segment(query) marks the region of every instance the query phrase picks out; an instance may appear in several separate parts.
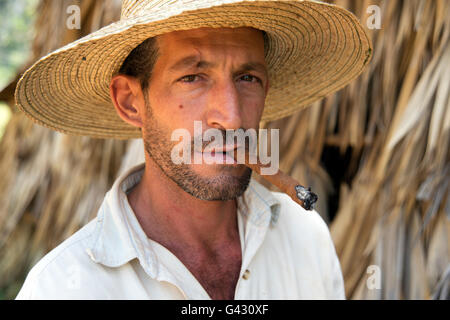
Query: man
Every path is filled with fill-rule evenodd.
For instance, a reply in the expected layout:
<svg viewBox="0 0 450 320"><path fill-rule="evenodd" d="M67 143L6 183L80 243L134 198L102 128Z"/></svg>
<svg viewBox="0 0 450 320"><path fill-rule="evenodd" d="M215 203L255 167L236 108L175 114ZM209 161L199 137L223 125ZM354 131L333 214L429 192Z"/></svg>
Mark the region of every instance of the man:
<svg viewBox="0 0 450 320"><path fill-rule="evenodd" d="M145 163L132 168L120 176L106 196L96 218L44 257L30 272L17 299L326 299L345 299L341 270L327 226L315 211L306 211L284 194L269 191L251 178L251 170L239 163L227 164L207 163L175 164L171 156L175 143L170 137L175 130L183 128L194 137L188 144L194 144L195 136L194 121L200 121L204 130L258 129L261 119L270 120L284 116L315 100L340 88L359 74L370 56L370 43L356 19L344 9L321 3L289 1L230 1L226 3L209 1L123 1L122 20L43 58L25 74L18 85L16 97L19 107L36 121L59 131L105 138L142 137L145 148ZM237 147L233 143L215 152L225 152ZM193 151L208 156L203 149Z"/></svg>

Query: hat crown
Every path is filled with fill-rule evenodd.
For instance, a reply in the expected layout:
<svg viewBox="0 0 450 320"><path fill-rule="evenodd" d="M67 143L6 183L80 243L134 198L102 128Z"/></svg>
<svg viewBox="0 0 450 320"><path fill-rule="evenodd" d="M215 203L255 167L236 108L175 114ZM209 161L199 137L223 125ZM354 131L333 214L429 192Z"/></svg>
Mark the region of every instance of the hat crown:
<svg viewBox="0 0 450 320"><path fill-rule="evenodd" d="M111 102L110 91L111 78L119 71L130 51L146 39L171 32L205 27L214 28L235 28L244 26L267 31L266 59L268 75L272 85L266 97L262 121L269 121L282 118L340 89L362 72L372 55L371 41L364 28L355 16L341 7L312 0L114 0L122 3L121 19L67 45L43 57L24 73L17 85L15 93L16 106L37 123L68 134L87 135L97 138L143 138L140 129L125 122L115 111Z"/></svg>
<svg viewBox="0 0 450 320"><path fill-rule="evenodd" d="M153 11L158 10L165 7L172 6L182 6L190 2L194 2L191 0L133 0L123 0L122 3L121 15L121 19L125 19L135 17L141 15L145 12Z"/></svg>

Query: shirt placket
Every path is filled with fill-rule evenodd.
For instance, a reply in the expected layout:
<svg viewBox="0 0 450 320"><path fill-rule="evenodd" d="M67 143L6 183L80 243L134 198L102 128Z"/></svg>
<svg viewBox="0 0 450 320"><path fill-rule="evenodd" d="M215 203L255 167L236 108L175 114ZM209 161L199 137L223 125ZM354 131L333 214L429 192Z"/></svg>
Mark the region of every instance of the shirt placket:
<svg viewBox="0 0 450 320"><path fill-rule="evenodd" d="M241 246L243 246L243 251L242 264L239 277L235 291L235 300L248 299L248 286L250 285L252 277L251 267L250 266L253 258L258 250L261 246L266 234L270 220L270 207L268 207L257 215L258 219L255 221L250 217L246 224L245 231L243 236L244 242L241 241ZM240 232L243 231L240 227Z"/></svg>
<svg viewBox="0 0 450 320"><path fill-rule="evenodd" d="M150 240L153 249L160 262L158 262L158 273L156 276L156 280L161 281L165 281L173 285L180 290L186 299L193 300L210 300L211 298L198 281L187 268L175 255L162 245L156 242Z"/></svg>

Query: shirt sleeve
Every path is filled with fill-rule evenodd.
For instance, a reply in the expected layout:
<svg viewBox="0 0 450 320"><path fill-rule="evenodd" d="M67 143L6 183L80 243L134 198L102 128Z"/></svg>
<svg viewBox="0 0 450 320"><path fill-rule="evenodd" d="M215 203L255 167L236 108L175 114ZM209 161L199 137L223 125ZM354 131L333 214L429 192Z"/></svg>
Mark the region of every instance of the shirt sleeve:
<svg viewBox="0 0 450 320"><path fill-rule="evenodd" d="M315 210L309 213L316 221L317 229L318 243L321 243L320 247L324 250L321 254L322 260L326 267L323 271L324 283L326 290L327 299L332 300L341 300L346 299L345 294L344 280L339 259L337 255L330 231L328 226L318 213Z"/></svg>
<svg viewBox="0 0 450 320"><path fill-rule="evenodd" d="M336 253L334 245L330 235L329 234L330 240L330 249L332 277L330 284L331 285L329 289L330 293L330 299L341 300L345 300L346 298L345 293L344 282L340 264L340 262Z"/></svg>
<svg viewBox="0 0 450 320"><path fill-rule="evenodd" d="M34 283L33 278L31 274L29 274L26 279L19 292L15 299L16 300L33 300L37 298L33 298L33 293Z"/></svg>

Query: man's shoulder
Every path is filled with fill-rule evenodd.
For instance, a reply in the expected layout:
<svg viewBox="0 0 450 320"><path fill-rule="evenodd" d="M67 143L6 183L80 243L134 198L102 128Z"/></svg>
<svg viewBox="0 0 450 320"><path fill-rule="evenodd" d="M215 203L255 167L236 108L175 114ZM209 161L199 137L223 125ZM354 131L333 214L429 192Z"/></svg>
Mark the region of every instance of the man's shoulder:
<svg viewBox="0 0 450 320"><path fill-rule="evenodd" d="M252 179L249 186L250 198L253 199L258 199L257 204L253 206L253 209L259 210L260 206L257 205L262 202L267 206L271 207L271 212L273 225L283 225L283 229L289 228L297 230L304 229L328 235L329 231L327 224L316 210L307 210L291 199L286 193L271 191L255 179Z"/></svg>
<svg viewBox="0 0 450 320"><path fill-rule="evenodd" d="M94 219L80 229L49 252L36 263L29 272L23 285L16 299L31 299L35 298L50 299L65 298L59 297L46 296L34 291L38 289L41 291L50 293L55 291L46 287L50 285L57 284L61 286L67 286L76 285L71 278L71 276L76 277L77 273L87 268L91 268L95 263L90 258L86 249L90 242L97 221Z"/></svg>
<svg viewBox="0 0 450 320"><path fill-rule="evenodd" d="M278 215L277 224L283 225L283 228L289 227L291 229L308 231L312 231L323 235L323 233L328 234L329 230L327 224L316 210L307 210L294 201L285 193L275 192L271 191L272 195L277 199L280 204L278 211Z"/></svg>
<svg viewBox="0 0 450 320"><path fill-rule="evenodd" d="M322 283L327 299L345 299L344 284L340 265L328 225L316 210L306 210L294 201L287 195L283 193L273 192L273 194L280 203L278 220L274 228L269 232L270 242L269 246L274 250L285 252L284 260L291 260L295 266L301 270L302 274L308 274L311 279L316 279L314 287L317 288Z"/></svg>
<svg viewBox="0 0 450 320"><path fill-rule="evenodd" d="M49 252L42 258L38 262L32 269L34 273L38 274L43 272L47 269L56 266L60 263L79 263L85 260L90 260L89 256L86 251L88 245L94 230L96 223L96 219L93 219L56 247Z"/></svg>
<svg viewBox="0 0 450 320"><path fill-rule="evenodd" d="M278 209L277 220L275 227L271 229L273 233L277 234L277 237L288 238L291 244L297 246L299 250L314 250L316 256L335 254L333 241L331 235L328 225L316 210L307 210L292 200L286 193L272 192L272 194L278 201L280 205Z"/></svg>

